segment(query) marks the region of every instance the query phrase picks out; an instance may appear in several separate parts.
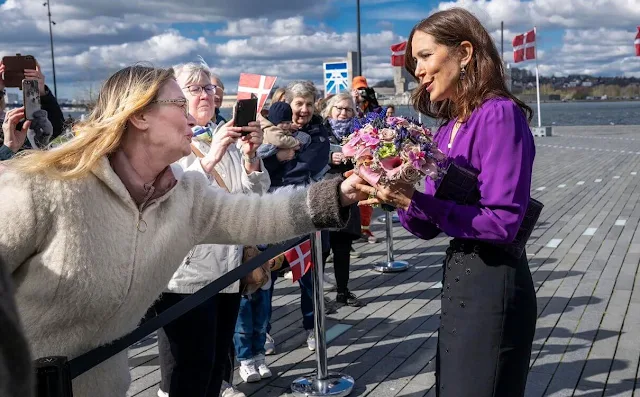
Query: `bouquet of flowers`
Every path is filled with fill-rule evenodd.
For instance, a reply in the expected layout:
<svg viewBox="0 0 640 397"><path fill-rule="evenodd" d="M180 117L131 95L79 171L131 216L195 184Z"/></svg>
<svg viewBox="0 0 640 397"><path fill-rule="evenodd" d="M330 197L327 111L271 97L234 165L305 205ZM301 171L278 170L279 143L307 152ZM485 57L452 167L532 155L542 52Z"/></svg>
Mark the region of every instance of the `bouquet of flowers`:
<svg viewBox="0 0 640 397"><path fill-rule="evenodd" d="M437 164L446 158L433 141L431 131L414 120L402 117L392 117L386 118L384 113L370 113L365 118L354 121L354 132L344 139L342 151L345 159L354 162L357 174L373 186L377 184L388 186L395 183L415 185L426 176L435 180L442 175L442 169Z"/></svg>

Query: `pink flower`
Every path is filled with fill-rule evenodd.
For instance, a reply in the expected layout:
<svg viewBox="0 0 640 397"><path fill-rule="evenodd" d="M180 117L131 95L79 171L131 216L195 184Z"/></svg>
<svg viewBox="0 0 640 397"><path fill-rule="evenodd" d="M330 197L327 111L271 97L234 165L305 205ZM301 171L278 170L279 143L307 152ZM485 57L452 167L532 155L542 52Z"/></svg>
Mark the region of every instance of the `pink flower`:
<svg viewBox="0 0 640 397"><path fill-rule="evenodd" d="M358 169L358 175L362 178L368 183L372 186L373 186L377 185L381 177L381 173L372 170L371 167L362 165Z"/></svg>
<svg viewBox="0 0 640 397"><path fill-rule="evenodd" d="M362 140L366 146L373 149L377 147L380 141L380 139L376 136L372 134L367 134L362 136Z"/></svg>
<svg viewBox="0 0 640 397"><path fill-rule="evenodd" d="M415 169L420 170L421 170L423 166L426 162L425 157L425 153L420 151L409 151L408 154L409 162Z"/></svg>
<svg viewBox="0 0 640 397"><path fill-rule="evenodd" d="M353 158L356 154L360 145L359 145L362 141L361 135L357 132L350 135L347 143L343 145L342 151L344 156L348 158Z"/></svg>

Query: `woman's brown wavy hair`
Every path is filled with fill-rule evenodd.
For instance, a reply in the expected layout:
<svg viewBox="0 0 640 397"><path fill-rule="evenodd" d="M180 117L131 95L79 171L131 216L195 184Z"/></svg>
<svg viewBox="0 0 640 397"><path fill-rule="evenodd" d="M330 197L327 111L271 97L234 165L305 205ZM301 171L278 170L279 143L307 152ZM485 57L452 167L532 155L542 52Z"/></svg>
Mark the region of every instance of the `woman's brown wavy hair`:
<svg viewBox="0 0 640 397"><path fill-rule="evenodd" d="M429 94L424 85L417 87L412 94L413 107L419 112L442 121L454 119L465 121L469 118L472 112L488 99L495 97L506 97L517 103L530 122L533 114L531 108L508 91L504 77L504 68L498 51L490 35L475 16L468 11L460 8L454 8L437 12L415 25L408 39L405 57L405 68L415 79L416 62L412 54L412 39L417 30L432 36L438 44L447 46L451 54L464 41L469 41L473 47L473 54L471 60L466 67L464 79L459 80L455 102L450 99L438 102L430 101Z"/></svg>

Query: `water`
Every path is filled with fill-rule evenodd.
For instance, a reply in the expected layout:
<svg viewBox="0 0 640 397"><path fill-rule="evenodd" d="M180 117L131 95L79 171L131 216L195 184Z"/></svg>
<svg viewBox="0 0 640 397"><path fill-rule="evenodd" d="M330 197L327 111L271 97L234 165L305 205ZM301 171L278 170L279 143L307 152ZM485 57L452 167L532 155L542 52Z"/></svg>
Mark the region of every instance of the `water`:
<svg viewBox="0 0 640 397"><path fill-rule="evenodd" d="M614 102L595 101L591 102L557 102L541 103L541 111L542 125L568 126L585 125L640 125L640 101ZM416 113L413 109L406 106L397 106L396 109L400 115L416 117ZM537 103L526 103L534 110L534 115L530 125L537 126ZM433 120L423 116L423 123L429 126L433 126L435 124Z"/></svg>
<svg viewBox="0 0 640 397"><path fill-rule="evenodd" d="M591 102L557 102L541 103L542 125L566 126L585 125L640 125L640 101L613 102L601 101ZM413 108L408 106L396 106L396 114L417 118L417 114ZM531 123L532 127L537 125L537 108L536 103L527 103L534 111L534 116ZM422 120L425 125L433 127L437 124L433 119L423 116ZM231 118L231 108L223 108L220 113L227 119ZM75 119L80 119L81 112L70 112ZM69 113L65 112L65 118Z"/></svg>

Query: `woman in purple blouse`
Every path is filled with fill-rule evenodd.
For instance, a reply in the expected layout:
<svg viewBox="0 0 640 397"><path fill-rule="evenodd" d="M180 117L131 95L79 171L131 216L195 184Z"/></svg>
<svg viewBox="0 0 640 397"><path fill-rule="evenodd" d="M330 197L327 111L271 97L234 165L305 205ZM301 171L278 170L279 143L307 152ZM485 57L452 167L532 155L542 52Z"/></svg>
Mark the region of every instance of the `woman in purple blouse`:
<svg viewBox="0 0 640 397"><path fill-rule="evenodd" d="M413 97L415 110L442 121L435 138L438 147L448 156L448 160L477 173L480 199L474 206L434 198L437 185L427 178L424 194L408 186L396 186L392 188L361 186L361 190L376 197L368 202L385 203L396 206L403 226L419 238L431 239L443 232L452 238L444 263L437 365L437 395L441 397L518 397L524 395L537 313L535 292L525 252L517 259L495 245L512 242L522 221L530 196L531 175L535 152L534 142L528 124L531 117L531 109L507 91L504 80L503 66L498 52L489 34L472 14L462 9L452 9L435 13L415 26L410 35L406 52L406 68L421 83Z"/></svg>

